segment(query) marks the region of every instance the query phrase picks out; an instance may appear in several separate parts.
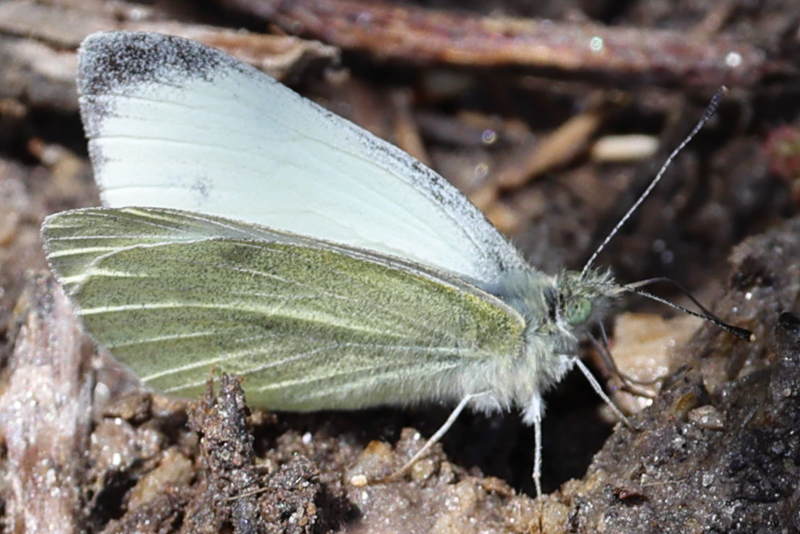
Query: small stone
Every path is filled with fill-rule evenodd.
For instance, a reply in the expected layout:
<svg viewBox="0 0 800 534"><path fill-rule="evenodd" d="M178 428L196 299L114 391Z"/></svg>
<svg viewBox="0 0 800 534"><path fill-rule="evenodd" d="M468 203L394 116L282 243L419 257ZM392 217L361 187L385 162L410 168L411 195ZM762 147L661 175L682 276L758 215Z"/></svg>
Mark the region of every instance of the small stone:
<svg viewBox="0 0 800 534"><path fill-rule="evenodd" d="M358 474L350 477L350 484L355 487L364 487L368 484L368 480L366 476L362 474Z"/></svg>
<svg viewBox="0 0 800 534"><path fill-rule="evenodd" d="M722 430L725 426L722 416L714 406L710 405L703 405L688 412L688 420L703 428L711 430Z"/></svg>

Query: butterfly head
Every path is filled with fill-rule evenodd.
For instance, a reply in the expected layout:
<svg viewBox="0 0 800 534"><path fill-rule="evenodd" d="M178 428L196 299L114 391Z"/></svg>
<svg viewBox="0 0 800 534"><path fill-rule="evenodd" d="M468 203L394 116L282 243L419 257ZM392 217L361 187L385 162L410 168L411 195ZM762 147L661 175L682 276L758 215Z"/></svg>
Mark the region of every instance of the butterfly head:
<svg viewBox="0 0 800 534"><path fill-rule="evenodd" d="M616 293L616 286L609 272L591 271L582 274L570 271L565 271L558 275L552 292L547 295L547 302L549 317L561 330L573 331L589 323L605 311L610 297Z"/></svg>

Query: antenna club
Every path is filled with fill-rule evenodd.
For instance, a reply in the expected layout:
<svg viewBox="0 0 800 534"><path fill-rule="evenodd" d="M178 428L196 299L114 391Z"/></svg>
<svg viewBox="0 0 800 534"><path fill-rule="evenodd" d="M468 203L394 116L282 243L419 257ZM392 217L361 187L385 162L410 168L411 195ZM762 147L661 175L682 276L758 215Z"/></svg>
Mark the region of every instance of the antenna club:
<svg viewBox="0 0 800 534"><path fill-rule="evenodd" d="M717 111L722 99L729 91L728 86L722 85L715 93L712 97L703 115L703 118L701 122L705 122L711 118Z"/></svg>
<svg viewBox="0 0 800 534"><path fill-rule="evenodd" d="M749 330L726 323L703 306L687 289L677 282L671 279L663 277L657 277L625 285L621 287L622 290L636 294L657 302L659 302L685 313L704 319L739 338L743 340L752 342L756 339L754 334ZM699 308L702 313L695 312L661 297L659 297L641 289L642 286L650 285L659 282L668 282L678 289L683 293Z"/></svg>

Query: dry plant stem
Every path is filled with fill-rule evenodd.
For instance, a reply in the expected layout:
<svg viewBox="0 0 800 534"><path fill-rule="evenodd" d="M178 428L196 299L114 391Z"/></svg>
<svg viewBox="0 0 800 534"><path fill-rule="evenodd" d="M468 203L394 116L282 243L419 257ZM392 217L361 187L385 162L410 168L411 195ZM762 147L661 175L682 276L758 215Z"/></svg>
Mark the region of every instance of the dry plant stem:
<svg viewBox="0 0 800 534"><path fill-rule="evenodd" d="M474 66L518 65L637 78L652 82L705 86L730 85L750 85L759 79L765 58L760 50L731 38L702 39L686 32L600 26L508 17L487 17L459 12L419 8L385 2L350 0L225 0L228 5L275 22L293 33L307 34L343 48L363 50L379 57L388 57L414 62L427 62Z"/></svg>
<svg viewBox="0 0 800 534"><path fill-rule="evenodd" d="M493 178L501 188L512 189L522 186L531 178L569 161L580 153L585 147L588 140L600 125L602 117L601 113L593 110L573 116L541 140L536 150L530 152L529 156L522 162L522 170L518 169L519 165L513 165L517 170L510 165L502 167Z"/></svg>
<svg viewBox="0 0 800 534"><path fill-rule="evenodd" d="M501 189L517 189L544 173L570 161L584 150L589 139L601 123L602 117L601 113L594 111L588 111L572 117L541 139L533 141L530 146L522 146L518 152L519 155L501 165L479 189L470 194L470 199L482 210L487 211L498 200Z"/></svg>

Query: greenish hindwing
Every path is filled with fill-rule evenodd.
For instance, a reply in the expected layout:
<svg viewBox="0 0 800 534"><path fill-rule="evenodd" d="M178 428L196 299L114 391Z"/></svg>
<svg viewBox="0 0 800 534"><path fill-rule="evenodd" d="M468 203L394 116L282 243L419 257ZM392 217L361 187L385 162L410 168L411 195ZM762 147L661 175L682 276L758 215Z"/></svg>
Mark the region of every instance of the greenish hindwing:
<svg viewBox="0 0 800 534"><path fill-rule="evenodd" d="M151 386L162 391L189 396L199 392L214 369L242 376L250 403L285 410L349 409L384 404L406 404L426 400L458 398L458 393L442 387L458 374L488 362L510 366L522 352L524 319L495 297L453 276L388 257L218 217L167 209L141 208L106 209L94 208L59 213L46 219L43 232L49 263L73 299L90 333Z"/></svg>

